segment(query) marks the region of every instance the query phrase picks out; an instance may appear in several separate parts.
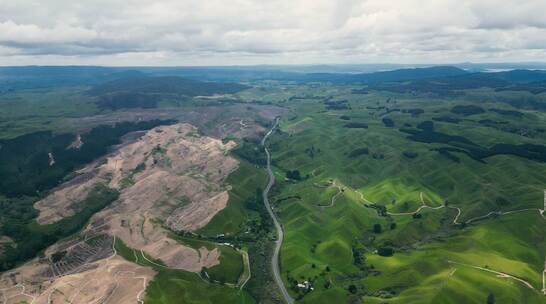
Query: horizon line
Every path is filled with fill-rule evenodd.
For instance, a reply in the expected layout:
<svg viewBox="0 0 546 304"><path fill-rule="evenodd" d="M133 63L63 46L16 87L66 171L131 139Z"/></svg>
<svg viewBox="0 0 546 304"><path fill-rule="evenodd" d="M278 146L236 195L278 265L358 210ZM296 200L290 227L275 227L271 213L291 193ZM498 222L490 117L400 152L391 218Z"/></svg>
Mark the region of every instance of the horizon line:
<svg viewBox="0 0 546 304"><path fill-rule="evenodd" d="M90 64L38 64L4 65L0 64L0 68L34 67L96 67L119 68L198 68L215 67L226 68L231 67L235 68L246 67L307 67L330 66L371 66L378 65L405 66L446 66L469 65L546 65L546 61L519 61L513 62L508 61L506 62L464 62L442 63L390 63L386 62L374 63L316 63L298 64L294 63L280 64L237 64L215 65L112 65Z"/></svg>

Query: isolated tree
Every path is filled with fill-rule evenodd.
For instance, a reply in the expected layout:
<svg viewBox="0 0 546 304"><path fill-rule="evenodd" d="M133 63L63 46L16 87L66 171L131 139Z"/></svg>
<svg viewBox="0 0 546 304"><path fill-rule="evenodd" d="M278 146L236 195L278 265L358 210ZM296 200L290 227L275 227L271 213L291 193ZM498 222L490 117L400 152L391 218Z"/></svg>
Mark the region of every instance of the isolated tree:
<svg viewBox="0 0 546 304"><path fill-rule="evenodd" d="M393 255L394 253L394 249L391 247L379 247L377 251L378 255L385 257L389 257Z"/></svg>
<svg viewBox="0 0 546 304"><path fill-rule="evenodd" d="M301 180L301 172L300 174L299 170L292 170L294 171L289 170L288 172L287 170L286 176L288 179L297 180Z"/></svg>
<svg viewBox="0 0 546 304"><path fill-rule="evenodd" d="M419 213L415 213L411 216L415 219L418 219L422 218L422 215Z"/></svg>
<svg viewBox="0 0 546 304"><path fill-rule="evenodd" d="M382 228L380 224L374 224L373 228L373 232L377 234L381 233L382 232Z"/></svg>
<svg viewBox="0 0 546 304"><path fill-rule="evenodd" d="M490 304L495 304L496 300L495 302L495 297L493 293L490 292L487 298L487 302L485 303Z"/></svg>

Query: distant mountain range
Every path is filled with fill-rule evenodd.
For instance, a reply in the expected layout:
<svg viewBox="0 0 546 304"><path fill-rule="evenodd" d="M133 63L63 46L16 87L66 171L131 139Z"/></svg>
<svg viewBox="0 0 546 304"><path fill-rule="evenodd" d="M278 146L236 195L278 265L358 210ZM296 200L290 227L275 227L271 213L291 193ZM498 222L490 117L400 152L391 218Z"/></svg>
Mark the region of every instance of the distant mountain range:
<svg viewBox="0 0 546 304"><path fill-rule="evenodd" d="M330 73L308 74L302 78L307 81L324 81L338 83L361 83L365 84L387 82L410 80L438 77L443 77L465 75L469 73L466 71L455 67L447 66L440 66L436 67L416 68L405 69L401 69L390 71L384 71L371 73L351 74L334 74Z"/></svg>
<svg viewBox="0 0 546 304"><path fill-rule="evenodd" d="M533 94L538 94L546 92L546 71L540 70L515 70L491 73L487 72L469 73L468 72L457 75L431 76L429 69L425 69L419 73L424 77L410 79L404 78L407 73L400 73L393 71L392 81L362 82L369 84L369 89L383 90L401 93L420 92L436 93L440 95L450 95L457 94L457 90L472 89L483 87L493 88L498 91L506 90L519 91L527 91ZM375 79L372 73L369 77ZM425 76L430 74L430 78Z"/></svg>
<svg viewBox="0 0 546 304"><path fill-rule="evenodd" d="M399 91L424 91L453 90L485 86L498 89L511 88L518 90L529 90L534 93L543 91L546 74L544 70L517 69L498 72L485 72L487 65L477 65L463 64L464 69L456 66L439 66L407 68L367 73L308 73L300 71L330 70L341 71L357 71L359 66L333 66L338 68L334 69L329 66L298 66L288 67L282 66L216 67L127 67L49 66L0 67L0 91L41 87L82 85L97 86L92 93L110 87L119 90L125 89L134 92L145 90L165 90L169 92L188 95L207 95L213 87L192 81L229 82L231 84L215 86L212 91L216 90L235 89L234 82L240 83L265 80L285 81L302 83L311 82L328 82L338 84L358 84L367 85L372 88ZM375 65L374 68L397 67L394 65ZM506 64L499 67L511 66ZM538 63L537 67L544 67Z"/></svg>
<svg viewBox="0 0 546 304"><path fill-rule="evenodd" d="M226 94L235 93L247 88L247 86L235 83L208 82L195 80L174 76L162 76L156 77L141 76L137 77L127 77L107 82L94 87L88 92L92 95L98 95L122 93L144 93L149 94L153 93L162 94L178 94L188 96L210 95L219 94Z"/></svg>

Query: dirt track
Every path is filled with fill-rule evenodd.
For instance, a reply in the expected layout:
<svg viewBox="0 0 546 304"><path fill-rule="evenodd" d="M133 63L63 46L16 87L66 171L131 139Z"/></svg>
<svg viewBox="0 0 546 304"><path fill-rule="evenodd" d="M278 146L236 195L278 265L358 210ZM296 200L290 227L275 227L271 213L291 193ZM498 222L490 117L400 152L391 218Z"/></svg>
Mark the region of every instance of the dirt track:
<svg viewBox="0 0 546 304"><path fill-rule="evenodd" d="M416 210L412 212L399 213L387 212L387 214L392 216L409 215L413 215L419 213L422 209L429 208L433 210L436 210L441 209L445 207L445 205L438 206L436 207L427 206L423 198L423 194L424 193L420 192L420 198L422 205Z"/></svg>
<svg viewBox="0 0 546 304"><path fill-rule="evenodd" d="M330 187L333 187L338 189L338 192L334 194L331 198L330 203L329 205L318 205L316 206L323 209L326 208L330 208L334 206L337 199L343 192L344 190L345 189L340 186L336 185L336 181L334 179L330 184L329 188Z"/></svg>
<svg viewBox="0 0 546 304"><path fill-rule="evenodd" d="M512 275L505 273L478 266L464 263L456 262L449 260L448 259L448 263L453 264L469 267L495 274L499 277L504 278L509 278L517 281L521 283L527 287L533 290L536 290L530 283L522 279Z"/></svg>

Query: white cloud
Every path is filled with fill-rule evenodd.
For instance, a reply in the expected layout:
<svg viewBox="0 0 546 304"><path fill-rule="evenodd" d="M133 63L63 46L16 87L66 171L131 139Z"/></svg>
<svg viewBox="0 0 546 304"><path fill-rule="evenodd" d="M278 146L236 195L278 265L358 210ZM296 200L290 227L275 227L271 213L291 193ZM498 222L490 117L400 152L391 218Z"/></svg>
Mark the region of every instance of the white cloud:
<svg viewBox="0 0 546 304"><path fill-rule="evenodd" d="M17 24L11 20L0 22L0 40L6 43L25 44L56 43L79 43L93 40L97 38L97 33L92 30L80 27L76 27L60 24L50 28L43 28L33 24Z"/></svg>
<svg viewBox="0 0 546 304"><path fill-rule="evenodd" d="M546 2L542 0L507 0L500 3L494 0L440 0L430 1L408 0L387 1L381 0L344 1L326 0L236 0L232 1L214 0L201 1L185 0L82 0L78 1L58 0L0 0L0 64L47 64L80 63L153 65L288 63L428 62L487 61L529 61L546 59L546 20L542 16L546 8Z"/></svg>

